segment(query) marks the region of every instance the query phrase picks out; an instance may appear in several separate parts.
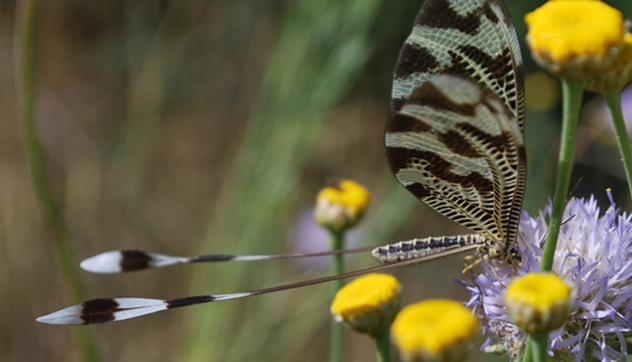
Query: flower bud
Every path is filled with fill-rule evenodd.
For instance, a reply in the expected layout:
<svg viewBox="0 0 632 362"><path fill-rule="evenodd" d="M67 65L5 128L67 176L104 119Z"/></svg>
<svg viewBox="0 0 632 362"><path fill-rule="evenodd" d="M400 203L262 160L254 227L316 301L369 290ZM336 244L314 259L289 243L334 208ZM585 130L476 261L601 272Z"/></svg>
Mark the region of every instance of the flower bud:
<svg viewBox="0 0 632 362"><path fill-rule="evenodd" d="M316 205L314 213L316 220L321 226L325 227L334 232L340 232L356 225L363 215L370 201L370 194L367 189L354 181L346 180L342 180L334 185L322 189L318 194L316 200Z"/></svg>
<svg viewBox="0 0 632 362"><path fill-rule="evenodd" d="M509 315L516 325L531 336L550 332L561 327L569 317L572 305L572 288L556 275L548 273L530 273L526 275L516 279L509 285L504 299Z"/></svg>
<svg viewBox="0 0 632 362"><path fill-rule="evenodd" d="M600 73L609 68L615 63L624 45L624 37L627 32L621 12L600 1L576 0L578 1L550 1L534 11L526 15L525 20L529 28L527 41L531 49L534 60L541 66L551 73L560 77L575 80L582 80L594 72Z"/></svg>
<svg viewBox="0 0 632 362"><path fill-rule="evenodd" d="M375 336L388 329L401 307L401 286L395 277L390 275L373 273L356 279L339 290L331 306L331 311L337 320L343 322L358 332Z"/></svg>
<svg viewBox="0 0 632 362"><path fill-rule="evenodd" d="M438 299L436 300L428 300L408 306L401 311L396 318L391 329L392 339L399 348L403 360L410 362L455 362L464 361L473 343L479 334L478 330L479 324L477 318L473 316L471 311L458 302L449 300Z"/></svg>

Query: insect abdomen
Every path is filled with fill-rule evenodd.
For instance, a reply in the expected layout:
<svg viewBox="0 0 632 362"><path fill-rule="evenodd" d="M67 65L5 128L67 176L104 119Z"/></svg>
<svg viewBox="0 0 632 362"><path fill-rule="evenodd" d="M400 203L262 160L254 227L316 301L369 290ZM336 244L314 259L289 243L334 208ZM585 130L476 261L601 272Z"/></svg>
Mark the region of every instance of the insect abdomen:
<svg viewBox="0 0 632 362"><path fill-rule="evenodd" d="M485 244L488 238L477 234L470 234L468 235L431 237L400 242L379 247L373 249L372 255L382 263L388 264L406 260L415 259L431 255L438 254L448 249L463 248L468 246Z"/></svg>

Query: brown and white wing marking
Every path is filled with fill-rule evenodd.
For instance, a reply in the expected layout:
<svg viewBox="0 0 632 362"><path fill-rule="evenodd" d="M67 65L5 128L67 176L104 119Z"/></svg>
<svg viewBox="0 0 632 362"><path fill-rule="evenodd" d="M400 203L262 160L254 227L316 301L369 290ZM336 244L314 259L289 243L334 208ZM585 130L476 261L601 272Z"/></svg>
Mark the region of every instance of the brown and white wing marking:
<svg viewBox="0 0 632 362"><path fill-rule="evenodd" d="M475 80L498 95L515 115L522 130L524 114L524 95L523 64L518 39L510 14L501 0L426 0L416 19L412 32L404 43L395 69L392 93L392 111L396 112L415 89L434 75L443 73L464 75Z"/></svg>
<svg viewBox="0 0 632 362"><path fill-rule="evenodd" d="M422 201L443 215L477 232L485 234L498 241L511 243L515 241L525 185L526 163L523 135L524 99L522 60L516 34L508 11L500 0L427 0L418 15L412 32L402 48L395 71L392 95L392 114L387 127L385 138L386 155L391 169L398 181Z"/></svg>
<svg viewBox="0 0 632 362"><path fill-rule="evenodd" d="M416 89L399 112L392 117L386 133L386 151L391 169L401 184L421 200L438 212L476 232L485 234L497 240L513 240L514 234L508 234L513 205L522 201L513 197L518 187L522 187L525 160L523 135L513 114L496 94L469 79L458 76L444 74L435 76Z"/></svg>

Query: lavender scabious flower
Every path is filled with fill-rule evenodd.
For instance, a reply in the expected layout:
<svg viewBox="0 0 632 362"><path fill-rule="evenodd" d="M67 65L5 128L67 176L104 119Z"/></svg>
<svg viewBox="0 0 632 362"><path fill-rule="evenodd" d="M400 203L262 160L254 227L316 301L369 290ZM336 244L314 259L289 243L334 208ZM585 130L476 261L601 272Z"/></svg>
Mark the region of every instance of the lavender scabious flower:
<svg viewBox="0 0 632 362"><path fill-rule="evenodd" d="M602 361L627 360L626 338L632 329L632 226L631 215L619 213L609 192L611 205L602 217L595 199L573 199L568 202L564 215L565 222L561 227L552 270L574 288L574 308L566 324L549 335L549 353L565 360L598 360ZM527 335L512 323L503 302L505 290L511 279L532 272L539 272L542 255L541 245L547 233L547 220L552 209L548 205L536 219L523 212L520 223L520 233L515 247L522 257L522 264L516 271L511 265L503 266L501 261L493 261L491 265L482 262L483 272L472 280L463 282L471 294L468 304L482 321L484 334L488 337L483 347L488 352L504 352L517 359L523 353Z"/></svg>

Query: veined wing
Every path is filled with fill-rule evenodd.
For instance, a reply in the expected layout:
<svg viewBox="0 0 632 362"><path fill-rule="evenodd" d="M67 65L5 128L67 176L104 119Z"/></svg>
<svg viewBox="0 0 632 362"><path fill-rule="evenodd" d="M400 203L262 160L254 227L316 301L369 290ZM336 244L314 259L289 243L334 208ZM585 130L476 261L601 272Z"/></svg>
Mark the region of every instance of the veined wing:
<svg viewBox="0 0 632 362"><path fill-rule="evenodd" d="M441 214L475 231L505 242L513 242L516 237L526 175L526 158L523 136L524 98L522 62L516 34L509 14L501 1L491 0L428 0L423 6L411 34L403 46L395 72L392 96L392 115L387 127L385 138L386 155L392 171L400 183L422 201Z"/></svg>
<svg viewBox="0 0 632 362"><path fill-rule="evenodd" d="M392 94L392 112L397 112L412 92L424 82L437 74L446 73L468 76L499 95L516 116L518 123L523 131L524 107L524 95L523 64L518 39L510 14L501 0L426 0L416 19L412 32L401 49L394 74Z"/></svg>

